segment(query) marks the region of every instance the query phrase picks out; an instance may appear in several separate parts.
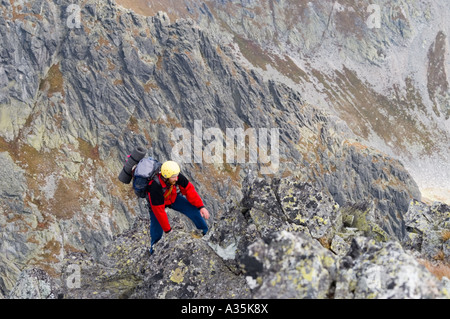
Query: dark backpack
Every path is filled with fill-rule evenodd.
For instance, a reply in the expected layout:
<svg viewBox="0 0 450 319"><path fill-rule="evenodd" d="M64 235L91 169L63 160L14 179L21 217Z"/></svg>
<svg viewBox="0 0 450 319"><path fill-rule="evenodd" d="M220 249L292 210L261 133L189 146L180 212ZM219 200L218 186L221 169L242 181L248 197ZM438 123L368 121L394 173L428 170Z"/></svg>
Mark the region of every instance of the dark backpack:
<svg viewBox="0 0 450 319"><path fill-rule="evenodd" d="M161 163L152 157L147 157L149 158L144 158L140 160L136 167L134 171L133 184L133 188L136 195L141 198L145 198L147 193L147 187L150 181L154 179L159 172L161 167Z"/></svg>

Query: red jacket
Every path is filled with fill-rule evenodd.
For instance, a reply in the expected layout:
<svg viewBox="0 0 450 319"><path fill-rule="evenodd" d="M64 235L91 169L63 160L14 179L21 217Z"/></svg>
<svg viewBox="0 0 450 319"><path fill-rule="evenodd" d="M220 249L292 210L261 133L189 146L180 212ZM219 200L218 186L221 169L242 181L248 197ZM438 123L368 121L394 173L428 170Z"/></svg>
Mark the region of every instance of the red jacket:
<svg viewBox="0 0 450 319"><path fill-rule="evenodd" d="M167 232L171 230L171 227L165 210L165 206L170 205L175 202L177 195L177 186L182 194L186 196L187 200L194 206L200 209L205 206L204 205L202 200L196 191L193 185L185 176L179 173L178 178L170 193L170 186L168 187L159 173L157 176L159 183L154 180L149 182L148 193L149 201L152 211L157 219L163 230L163 231Z"/></svg>

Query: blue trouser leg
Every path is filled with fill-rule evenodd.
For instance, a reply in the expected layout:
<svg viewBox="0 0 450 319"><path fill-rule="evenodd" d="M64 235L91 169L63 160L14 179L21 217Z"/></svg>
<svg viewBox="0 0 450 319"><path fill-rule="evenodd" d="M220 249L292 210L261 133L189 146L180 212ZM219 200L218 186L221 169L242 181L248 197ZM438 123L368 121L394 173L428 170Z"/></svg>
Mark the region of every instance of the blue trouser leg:
<svg viewBox="0 0 450 319"><path fill-rule="evenodd" d="M170 205L171 208L182 213L192 220L196 227L202 231L204 236L207 233L208 229L206 222L200 213L199 209L189 203L187 199L183 195L178 194L174 203ZM150 230L151 244L150 253L153 253L153 245L157 243L161 238L163 234L163 230L158 221L151 208L149 208L150 220Z"/></svg>
<svg viewBox="0 0 450 319"><path fill-rule="evenodd" d="M199 209L194 206L182 195L178 194L174 203L169 206L173 209L182 213L192 220L195 225L198 229L202 230L204 236L207 233L208 229L206 222L200 213Z"/></svg>
<svg viewBox="0 0 450 319"><path fill-rule="evenodd" d="M150 230L151 244L150 253L153 253L153 245L161 239L163 232L163 230L158 221L151 208L149 208L150 218Z"/></svg>

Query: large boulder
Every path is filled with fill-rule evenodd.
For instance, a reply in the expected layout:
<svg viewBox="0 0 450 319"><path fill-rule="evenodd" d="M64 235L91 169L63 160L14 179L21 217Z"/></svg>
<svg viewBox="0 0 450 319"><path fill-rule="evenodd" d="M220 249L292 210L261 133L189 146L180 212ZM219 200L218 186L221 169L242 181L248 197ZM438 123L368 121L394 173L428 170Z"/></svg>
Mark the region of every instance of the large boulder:
<svg viewBox="0 0 450 319"><path fill-rule="evenodd" d="M443 283L434 276L410 254L403 249L399 242L391 241L384 243L361 237L357 237L353 239L349 253L339 261L339 269L335 289L334 298L355 299L419 299L450 298L450 296Z"/></svg>
<svg viewBox="0 0 450 319"><path fill-rule="evenodd" d="M247 254L241 257L241 262L245 271L247 283L252 288L252 297L257 299L264 298L274 299L278 298L283 299L321 299L330 298L333 284L337 269L336 257L328 250L321 246L319 242L304 234L281 231L259 240L249 246Z"/></svg>

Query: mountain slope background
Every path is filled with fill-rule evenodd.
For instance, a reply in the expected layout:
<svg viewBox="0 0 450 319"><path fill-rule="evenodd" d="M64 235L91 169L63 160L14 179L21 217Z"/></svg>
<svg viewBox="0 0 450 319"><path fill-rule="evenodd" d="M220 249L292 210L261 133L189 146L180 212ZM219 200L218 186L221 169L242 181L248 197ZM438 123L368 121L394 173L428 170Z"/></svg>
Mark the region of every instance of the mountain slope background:
<svg viewBox="0 0 450 319"><path fill-rule="evenodd" d="M449 201L449 121L450 113L449 80L449 10L447 4L437 1L205 1L185 0L182 5L176 1L133 1L121 0L117 3L145 15L154 15L160 10L167 11L170 18L189 17L201 25L227 35L221 40L236 48L237 55L270 79L276 79L301 92L307 102L339 116L363 142L402 160L419 185L423 195L431 200Z"/></svg>
<svg viewBox="0 0 450 319"><path fill-rule="evenodd" d="M148 218L145 201L137 201L129 186L116 180L126 157L137 144L146 147L151 155L163 160L171 158L175 142L172 137L177 128L194 134L199 120L204 129L216 128L225 133L227 128L279 128L279 168L271 177L261 174L264 162L250 163L251 150L247 150L245 163L216 163L187 161L181 165L211 210L214 248L204 258L222 263L223 249L238 247L235 259L244 258L255 224L260 236L279 230L307 232L323 243L332 242L331 221L338 227L341 214L353 216L365 233L378 239L403 241L415 228L405 222L405 214L411 211L411 202L423 200L415 175L432 173L432 186L442 187L439 178L448 174L445 158L448 144L448 97L446 93L447 33L444 28L426 35L434 45L427 48L427 58L419 54L428 69L427 91L415 86L417 72L400 68L395 80L388 76L387 53L374 56L372 45L376 43L389 53L402 46L407 61L417 20L391 25L386 19L387 29L363 29L356 43L351 41L356 17L347 12L361 12L365 6L332 3L319 5L312 2L295 6L310 24L305 28L284 17L294 7L288 2L182 2L143 2L85 1L74 7L72 1L3 1L0 23L2 42L0 57L0 177L1 293L5 298L31 280L29 275L64 279L67 262L81 262L96 277L104 267L114 274L131 260L140 268L148 266L141 257L110 260L104 250L121 257L115 244L129 234L145 252L148 238L137 241L134 221ZM130 278L118 277L125 288L157 278L141 276L130 271ZM423 28L449 11L435 9L421 19ZM256 178L295 178L290 188L275 181L265 185ZM243 221L238 240L226 232L233 220ZM168 293L144 289L136 291L136 297L156 297ZM247 192L258 185L263 191L260 203ZM225 272L237 268L226 259L219 268ZM434 257L443 247L442 238L428 254ZM248 297L244 279L238 277L239 291ZM369 73L383 75L390 85L369 77ZM427 168L435 157L439 175ZM168 247L178 247L180 237L174 236ZM407 10L421 13L419 4L413 3ZM322 198L329 200L323 209L315 210ZM440 207L446 225L446 205ZM398 123L408 119L415 123L408 126ZM432 92L435 102L423 95ZM407 62L418 68L417 59ZM421 160L413 167L410 158ZM94 296L97 287L93 284L90 296ZM345 11L350 17L337 19ZM119 262L112 270L106 266ZM318 25L329 26L320 32ZM258 220L269 222L261 227Z"/></svg>

